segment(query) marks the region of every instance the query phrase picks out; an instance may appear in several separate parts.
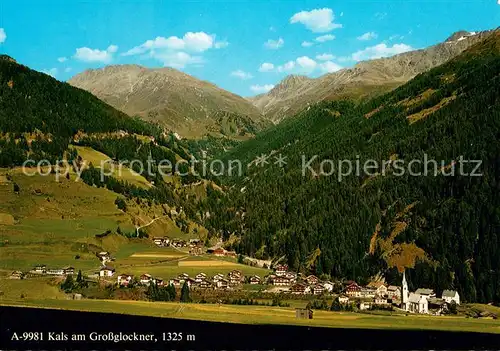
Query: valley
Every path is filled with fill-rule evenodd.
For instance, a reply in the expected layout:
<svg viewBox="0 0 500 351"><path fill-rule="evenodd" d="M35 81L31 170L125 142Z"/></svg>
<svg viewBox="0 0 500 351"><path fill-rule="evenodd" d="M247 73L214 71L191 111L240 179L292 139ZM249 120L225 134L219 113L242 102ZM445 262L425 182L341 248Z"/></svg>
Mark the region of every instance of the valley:
<svg viewBox="0 0 500 351"><path fill-rule="evenodd" d="M151 69L136 65L114 65L85 71L65 83L25 66L6 56L0 56L0 304L7 305L118 313L253 324L290 324L341 328L449 330L499 333L500 270L500 157L500 31L494 30L475 33L461 32L432 47L359 63L352 68L314 78L292 74L265 94L246 99L172 68ZM408 292L433 289L428 301L443 307L432 316L428 312L409 310L404 298L372 291L374 285L412 296ZM202 171L203 164L190 165L191 160L215 161L222 167L238 160L243 171L233 175ZM423 171L426 158L437 162L433 176L398 173L397 164L419 160L416 171ZM334 177L343 166L377 161L371 173L346 172ZM314 319L297 318L296 309L314 310ZM459 294L461 303L444 302L447 290ZM470 176L474 164L480 165L480 177ZM463 160L468 160L467 174L461 174Z"/></svg>

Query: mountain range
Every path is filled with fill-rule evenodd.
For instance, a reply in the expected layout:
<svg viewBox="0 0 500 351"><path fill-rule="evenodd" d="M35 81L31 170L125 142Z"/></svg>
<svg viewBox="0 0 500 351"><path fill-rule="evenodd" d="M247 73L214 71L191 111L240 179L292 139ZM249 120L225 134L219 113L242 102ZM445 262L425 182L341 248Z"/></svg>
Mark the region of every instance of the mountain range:
<svg viewBox="0 0 500 351"><path fill-rule="evenodd" d="M69 84L88 91L119 110L133 116L139 116L148 121L154 121L183 136L200 138L204 135L224 136L236 138L250 137L269 126L297 113L309 105L320 101L347 98L361 99L376 95L395 88L417 75L441 64L454 57L472 45L485 38L490 32L473 32L459 31L450 36L446 41L425 49L417 50L386 58L382 58L358 63L354 67L327 74L315 79L297 75L289 75L267 93L246 99L224 90L211 83L203 81L171 68L151 69L136 65L117 65L95 70L88 70L70 79Z"/></svg>
<svg viewBox="0 0 500 351"><path fill-rule="evenodd" d="M358 63L353 68L343 69L337 72L324 75L315 79L311 79L304 76L291 76L287 77L266 94L262 94L250 99L255 106L268 118L274 122L278 122L287 117L295 114L308 105L319 101L340 99L345 97L358 99L365 98L388 91L406 82L418 74L426 71L443 63L456 56L472 45L484 39L491 31L473 32L460 31L455 33L443 42L425 49L412 51L387 58L382 58Z"/></svg>
<svg viewBox="0 0 500 351"><path fill-rule="evenodd" d="M224 90L211 83L200 80L174 69L170 68L151 69L136 65L117 65L94 70L89 70L77 75L68 81L71 85L88 91L109 104L131 116L139 116L145 120L156 122L184 137L199 137L207 134L219 136L242 137L253 135L269 124L264 119L259 110L248 101L241 97Z"/></svg>
<svg viewBox="0 0 500 351"><path fill-rule="evenodd" d="M260 259L286 262L294 271L367 283L373 276L384 276L388 283L396 284L406 268L410 287L433 286L439 294L443 289L457 289L465 301L500 302L500 201L500 142L500 30L480 33L459 32L437 46L388 58L359 63L356 67L314 79L292 75L264 96L247 100L172 69L148 69L137 66L114 66L85 72L66 84L20 64L8 56L0 56L0 157L2 198L0 216L9 239L0 250L19 265L18 254L34 250L45 258L47 245L57 245L66 259L74 257L87 238L79 237L72 220L88 216L93 229L117 234L124 243L148 222L155 223L140 234L161 235L172 232L202 237L205 242L222 240L226 248ZM217 160L240 160L245 166L240 175L149 175L145 169L138 171L140 179L112 173L103 178L98 168L101 159L128 160L189 160L191 155L209 149L218 151ZM77 169L71 171L63 182L55 182L49 177L29 177L20 173L24 159L90 161L79 182L73 182ZM358 160L363 164L366 160L389 161L387 170L339 177L324 174L332 169L321 160ZM439 162L434 176L396 175L395 163L427 158ZM45 219L55 220L71 237L36 248L28 244L41 241L37 229ZM481 160L481 177L448 174L460 160ZM303 160L316 156L304 173ZM189 140L208 134L212 136L201 140ZM237 143L227 138L249 139Z"/></svg>

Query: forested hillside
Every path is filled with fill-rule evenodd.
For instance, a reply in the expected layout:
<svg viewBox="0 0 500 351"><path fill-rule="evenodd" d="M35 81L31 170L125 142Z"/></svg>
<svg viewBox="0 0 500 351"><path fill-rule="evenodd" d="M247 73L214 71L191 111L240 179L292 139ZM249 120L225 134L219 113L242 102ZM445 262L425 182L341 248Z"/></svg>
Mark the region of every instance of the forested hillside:
<svg viewBox="0 0 500 351"><path fill-rule="evenodd" d="M0 140L0 166L11 166L21 164L26 158L26 154L30 152L40 158L44 157L51 158L61 157L66 150L71 138L78 132L90 133L123 131L140 134L155 135L159 134L160 129L152 124L148 124L136 118L132 118L101 101L88 92L75 88L66 83L62 83L47 75L33 70L17 63L6 55L0 59L0 132L5 133Z"/></svg>
<svg viewBox="0 0 500 351"><path fill-rule="evenodd" d="M345 101L316 104L301 114L245 142L223 156L227 160L239 159L248 165L242 177L227 177L220 179L232 189L226 197L217 191L210 192L210 197L198 206L200 212L211 212L205 224L213 233L220 232L227 238L232 233L241 238L235 246L238 251L262 258L285 256L289 265L297 270L329 275L339 279L355 279L362 282L381 271L389 283L399 283L402 271L406 269L411 287L435 287L439 294L443 289L456 288L466 301L500 301L500 34L497 30L488 38L447 63L423 74L390 93L360 105ZM366 160L390 161L384 175L379 167L369 175L363 172L338 178L338 170L330 176L315 175L308 167L302 174L303 154L307 163L314 155L318 155L311 168L318 173L321 160L332 159L336 168L338 160L359 160L362 166ZM407 164L413 159L422 160L437 160L437 175L418 176L397 172L396 160ZM460 156L465 160L482 160L479 177L459 174ZM267 155L269 164L260 167L251 161L262 154ZM279 153L286 157L286 165L282 167L274 163ZM471 173L476 165L470 163L463 165L464 173ZM422 170L422 165L415 164L414 171Z"/></svg>

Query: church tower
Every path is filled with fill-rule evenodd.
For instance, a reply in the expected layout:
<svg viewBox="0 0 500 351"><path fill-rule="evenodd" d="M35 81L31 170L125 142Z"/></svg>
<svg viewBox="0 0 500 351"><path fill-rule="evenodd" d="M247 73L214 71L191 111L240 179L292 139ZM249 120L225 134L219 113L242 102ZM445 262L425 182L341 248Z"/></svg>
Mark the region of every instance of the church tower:
<svg viewBox="0 0 500 351"><path fill-rule="evenodd" d="M409 294L408 285L406 280L405 271L403 272L402 289L401 294L402 292L401 299L402 304L401 307L402 309L407 311L409 308L409 302L408 304Z"/></svg>

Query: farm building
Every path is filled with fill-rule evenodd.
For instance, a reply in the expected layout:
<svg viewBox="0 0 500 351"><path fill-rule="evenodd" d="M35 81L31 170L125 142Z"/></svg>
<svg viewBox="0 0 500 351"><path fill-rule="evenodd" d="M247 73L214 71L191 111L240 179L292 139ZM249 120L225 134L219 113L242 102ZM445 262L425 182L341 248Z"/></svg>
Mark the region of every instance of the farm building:
<svg viewBox="0 0 500 351"><path fill-rule="evenodd" d="M13 271L9 277L11 279L23 279L23 272L19 271L14 271L14 273Z"/></svg>
<svg viewBox="0 0 500 351"><path fill-rule="evenodd" d="M310 309L308 309L296 308L296 318L299 319L313 319L313 311Z"/></svg>

